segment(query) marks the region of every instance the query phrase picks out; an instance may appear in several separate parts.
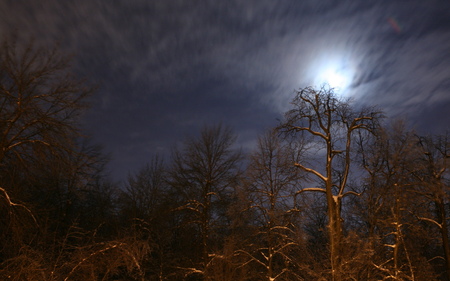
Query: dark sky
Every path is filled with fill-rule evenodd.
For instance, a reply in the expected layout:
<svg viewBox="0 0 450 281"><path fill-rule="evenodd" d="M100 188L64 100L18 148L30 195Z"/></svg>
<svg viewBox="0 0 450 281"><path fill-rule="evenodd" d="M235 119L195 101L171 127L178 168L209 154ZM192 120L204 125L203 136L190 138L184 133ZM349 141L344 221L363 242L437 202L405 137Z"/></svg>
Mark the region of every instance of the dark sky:
<svg viewBox="0 0 450 281"><path fill-rule="evenodd" d="M0 31L4 34L15 31L24 37L33 37L41 44L59 43L65 52L73 53L75 70L101 87L92 100L93 106L85 118L84 126L95 142L102 144L113 158L109 167L115 180L124 179L129 171L136 171L155 153L169 154L171 147L189 134L197 132L204 124L223 123L231 126L239 136L239 145L246 149L251 148L257 135L266 129L274 126L288 106L295 89L307 86L318 86L325 82L336 83L323 77L341 77L337 86L344 97L351 97L357 102L378 105L390 116L403 116L422 133L440 133L449 129L450 113L450 0L367 0L363 1L329 0L229 0L225 1L189 0L82 0L72 1L50 0L2 0L0 4Z"/></svg>

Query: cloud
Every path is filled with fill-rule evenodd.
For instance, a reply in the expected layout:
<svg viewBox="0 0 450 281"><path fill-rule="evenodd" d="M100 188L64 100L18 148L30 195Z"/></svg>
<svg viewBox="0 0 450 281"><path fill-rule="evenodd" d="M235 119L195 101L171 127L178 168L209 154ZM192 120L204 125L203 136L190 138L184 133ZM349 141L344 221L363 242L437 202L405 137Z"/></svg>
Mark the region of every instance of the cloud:
<svg viewBox="0 0 450 281"><path fill-rule="evenodd" d="M366 44L367 50L361 52L366 61L362 63L360 67L361 71L356 82L356 89L362 88L369 93L365 95L368 100L378 103L392 113L397 114L408 111L413 112L420 106L430 106L439 101L449 100L450 96L446 95L444 87L448 80L449 74L447 70L450 66L449 53L445 51L450 39L450 29L432 28L433 17L442 17L439 5L432 9L428 6L415 3L404 7L400 6L391 7L387 10L398 18L401 26L401 32L397 34L386 25L369 33L379 35L369 39ZM379 14L382 14L378 7L374 10ZM444 10L449 16L449 10ZM371 85L367 90L366 85ZM420 10L420 13L414 13Z"/></svg>
<svg viewBox="0 0 450 281"><path fill-rule="evenodd" d="M0 1L0 31L18 30L24 36L34 36L43 44L49 44L56 40L69 52L74 52L77 70L101 86L90 121L99 140L110 143L115 149L131 141L130 150L141 151L146 144L155 143L155 147L161 147L178 132L194 130L204 122L222 121L236 127L239 132L257 132L264 122L270 123L287 110L295 89L314 84L319 66L330 60L343 61L355 72L349 94L361 102L377 104L391 115L409 114L413 118L423 118L420 113L429 112L422 107L432 108L450 101L448 95L450 60L448 52L450 5L447 0L413 1L344 1L286 0L281 3L270 0L191 1L121 0L110 2L95 0L61 1L54 0L38 1ZM142 131L152 132L140 135L144 140L137 142L130 136ZM251 143L251 137L247 133L244 143ZM393 29L392 22L398 26Z"/></svg>

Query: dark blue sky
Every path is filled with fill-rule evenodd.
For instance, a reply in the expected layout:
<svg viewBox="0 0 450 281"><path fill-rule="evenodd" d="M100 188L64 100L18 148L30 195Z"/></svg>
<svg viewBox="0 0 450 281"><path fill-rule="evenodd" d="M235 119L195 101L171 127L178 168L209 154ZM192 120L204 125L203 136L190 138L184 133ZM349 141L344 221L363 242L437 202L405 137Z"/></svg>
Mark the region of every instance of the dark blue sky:
<svg viewBox="0 0 450 281"><path fill-rule="evenodd" d="M168 154L172 146L189 134L194 134L205 124L222 122L233 127L239 136L239 144L245 149L251 148L257 135L267 128L274 126L288 106L294 90L306 86L317 86L322 82L318 77L330 70L346 77L346 83L341 94L358 102L377 105L390 116L404 116L422 132L439 133L449 129L450 115L450 0L405 1L385 0L370 1L264 0L233 1L129 0L102 1L98 0L61 1L57 0L5 0L0 3L0 31L4 34L15 31L25 38L34 37L41 45L59 42L64 51L74 54L74 68L91 81L100 85L100 89L92 99L92 107L84 119L85 130L112 155L110 167L115 179L123 179L129 171L136 171L155 153Z"/></svg>

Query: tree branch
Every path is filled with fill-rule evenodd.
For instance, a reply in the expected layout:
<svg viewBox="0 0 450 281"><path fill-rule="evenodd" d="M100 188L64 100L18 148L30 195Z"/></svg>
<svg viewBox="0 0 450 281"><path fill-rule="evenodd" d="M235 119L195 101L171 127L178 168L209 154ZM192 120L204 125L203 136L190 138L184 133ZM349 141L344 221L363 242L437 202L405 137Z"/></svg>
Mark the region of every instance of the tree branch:
<svg viewBox="0 0 450 281"><path fill-rule="evenodd" d="M306 167L298 163L294 163L294 167L295 166L305 171L306 172L311 173L315 175L321 179L321 180L325 182L327 181L327 177L324 176L320 173L313 169L309 168Z"/></svg>

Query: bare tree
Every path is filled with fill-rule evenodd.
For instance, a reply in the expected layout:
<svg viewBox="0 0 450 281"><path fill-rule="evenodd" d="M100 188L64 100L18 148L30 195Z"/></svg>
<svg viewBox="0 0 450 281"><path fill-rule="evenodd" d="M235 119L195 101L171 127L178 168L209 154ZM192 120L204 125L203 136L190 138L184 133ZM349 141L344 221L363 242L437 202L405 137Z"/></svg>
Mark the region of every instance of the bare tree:
<svg viewBox="0 0 450 281"><path fill-rule="evenodd" d="M84 161L78 161L82 153L76 142L80 134L77 123L79 115L86 106L85 100L92 90L83 83L70 74L68 60L55 49L49 50L35 46L32 42L25 46L17 44L15 38L8 38L1 42L0 63L0 195L2 204L6 203L9 213L14 213L19 208L27 211L30 216L34 217L27 205L12 203L19 197L26 198L27 192L22 187L36 184L36 175L43 171L42 166L57 173L63 170L70 171L79 166ZM79 162L74 166L74 160Z"/></svg>
<svg viewBox="0 0 450 281"><path fill-rule="evenodd" d="M250 203L249 209L252 211L258 230L249 238L251 247L247 247L236 252L245 255L249 259L246 263L253 266L263 266L265 275L260 277L269 280L303 280L298 274L300 265L297 258L291 254L303 246L299 241L298 215L300 211L297 207L294 200L295 189L299 186L302 179L302 172L292 165L298 158L294 146L280 139L273 130L258 139L256 150L251 155L245 185Z"/></svg>
<svg viewBox="0 0 450 281"><path fill-rule="evenodd" d="M385 279L400 280L408 279L415 280L414 273L411 263L409 254L405 242L405 231L407 224L405 211L408 204L412 188L411 175L408 165L414 158L414 145L411 141L411 134L398 131L391 135L384 138L385 145L382 145L383 150L379 151L383 160L381 174L378 174L378 184L385 188L385 192L382 196L384 204L383 208L387 216L386 218L380 217L376 218L383 224L385 230L382 237L383 245L386 248L389 258L378 265L374 264L377 268L386 274ZM404 262L406 258L407 262Z"/></svg>
<svg viewBox="0 0 450 281"><path fill-rule="evenodd" d="M173 231L176 226L174 221L174 217L171 210L177 207L170 193L167 175L167 169L161 157L156 155L140 170L135 174L129 176L123 192L119 196L119 202L120 214L122 225L127 226L128 232L134 233L142 240L149 244L151 253L146 260L146 276L159 280L164 280L169 275L173 273L173 269L176 265L173 258L174 250L171 246L174 238Z"/></svg>
<svg viewBox="0 0 450 281"><path fill-rule="evenodd" d="M109 215L111 199L103 194L107 189L96 186L101 182L101 169L105 162L98 148L84 144L85 136L81 135L78 122L81 114L87 105L86 100L92 89L71 74L69 60L55 49L38 48L32 41L27 45L20 45L13 38L1 42L0 63L0 185L1 237L0 278L14 280L96 280L103 275L104 279L128 275L140 280L144 279L141 262L147 253L147 244L131 239L123 239L106 242L93 242L99 237L98 224L93 226L92 232L76 226L76 219L83 210L106 210L104 216L90 214L91 223L97 219L102 220ZM67 230L61 221L68 218L71 229ZM32 237L26 240L20 237L27 234ZM59 237L60 232L67 233L66 237ZM22 243L12 248L17 240ZM30 226L40 229L31 231ZM49 226L54 223L50 217L55 218L55 225ZM74 214L70 216L69 207Z"/></svg>
<svg viewBox="0 0 450 281"><path fill-rule="evenodd" d="M375 140L371 143L361 144L362 160L362 165L367 172L364 194L361 199L360 214L360 220L366 222L366 236L371 242L372 251L371 262L376 271L372 271L371 279L384 280L421 280L426 276L431 279L434 274L422 251L421 244L426 242L428 231L425 224L416 219L420 217L424 217L429 213L428 200L422 200L420 193L421 187L415 176L419 173L423 175L421 161L423 153L413 132L407 131L403 122L395 122L392 127L387 127L380 130Z"/></svg>
<svg viewBox="0 0 450 281"><path fill-rule="evenodd" d="M158 218L161 214L159 208L164 203L166 194L168 190L167 181L166 168L162 160L159 156L154 156L148 164L134 175L129 175L128 180L125 187L125 191L121 194L119 203L121 207L121 213L129 219L142 219L148 222L159 219Z"/></svg>
<svg viewBox="0 0 450 281"><path fill-rule="evenodd" d="M83 82L76 79L70 74L68 60L55 49L49 50L35 47L32 42L24 48L15 45L15 41L10 42L4 41L1 46L0 65L0 135L0 165L4 166L6 163L17 162L21 164L32 164L50 155L54 157L66 153L75 151L75 141L80 132L77 122L82 109L86 107L85 99L92 90L84 86Z"/></svg>
<svg viewBox="0 0 450 281"><path fill-rule="evenodd" d="M425 221L438 228L444 257L447 279L450 279L450 247L448 227L448 208L445 206L449 204L449 187L450 143L448 135L443 135L434 137L418 137L418 141L421 151L418 163L419 169L413 173L415 177L419 182L417 192L429 202L431 202L431 207L426 209L433 210L429 216L417 216L420 220Z"/></svg>
<svg viewBox="0 0 450 281"><path fill-rule="evenodd" d="M358 195L355 191L349 190L347 184L350 174L353 154L352 145L355 133L359 131L373 131L382 114L372 109L363 109L355 112L349 101L343 101L336 97L332 89L324 88L317 90L310 88L306 88L297 92L296 97L292 100L293 109L285 113L285 120L278 128L287 135L293 135L303 139L305 143L305 148L314 149L313 153L318 161L318 165L309 165L305 162L295 162L295 166L316 178L317 186L303 189L297 193L308 191L325 193L327 205L332 280L341 280L341 243L343 233L341 211L343 198L348 195Z"/></svg>
<svg viewBox="0 0 450 281"><path fill-rule="evenodd" d="M180 206L176 209L186 215L185 223L197 226L199 230L201 255L201 263L203 271L209 262L212 255L211 238L214 229L217 229L223 225L227 207L239 178L240 172L239 168L241 156L240 151L233 149L236 138L230 129L219 125L209 127L205 127L198 138L187 139L181 149L176 149L173 154L173 167L170 173L170 181L180 201ZM219 241L220 237L216 236L214 240Z"/></svg>

